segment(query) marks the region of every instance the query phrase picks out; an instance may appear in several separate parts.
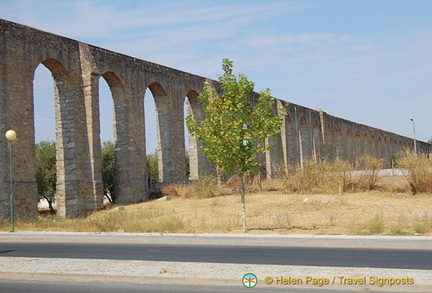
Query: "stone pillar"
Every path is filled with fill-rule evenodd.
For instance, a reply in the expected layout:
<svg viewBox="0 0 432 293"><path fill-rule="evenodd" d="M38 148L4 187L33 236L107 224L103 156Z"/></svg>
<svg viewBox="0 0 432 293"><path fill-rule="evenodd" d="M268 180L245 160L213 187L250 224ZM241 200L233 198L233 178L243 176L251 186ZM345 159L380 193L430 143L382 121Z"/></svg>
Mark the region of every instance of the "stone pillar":
<svg viewBox="0 0 432 293"><path fill-rule="evenodd" d="M34 125L33 118L34 114L33 99L33 74L32 70L29 66L29 57L23 54L22 47L15 43L13 39L8 39L8 34L3 32L0 26L0 52L1 56L0 61L0 217L10 217L10 197L9 150L8 143L5 137L5 132L10 129L16 130L17 138L13 143L13 176L14 182L15 216L18 218L35 218L37 215L37 205L38 201L37 188L35 180L35 168Z"/></svg>
<svg viewBox="0 0 432 293"><path fill-rule="evenodd" d="M171 138L171 106L172 102L171 99L159 83L155 82L149 85L149 88L152 93L155 100L156 116L157 140L157 150L158 164L159 182L170 182L172 177L171 170L173 164Z"/></svg>
<svg viewBox="0 0 432 293"><path fill-rule="evenodd" d="M100 122L99 99L99 82L100 76L93 61L93 57L90 49L87 44L79 43L82 76L83 82L83 90L86 116L86 120L89 154L88 163L90 167L89 171L91 176L92 188L91 195L87 201L85 209L89 211L103 208L103 200L104 196L103 192L102 169L101 141L100 138Z"/></svg>
<svg viewBox="0 0 432 293"><path fill-rule="evenodd" d="M172 99L171 120L169 127L171 128L171 136L170 140L172 154L172 165L170 168L171 182L185 182L186 178L186 166L185 147L184 110L184 101L185 93L183 87L178 86L170 89Z"/></svg>
<svg viewBox="0 0 432 293"><path fill-rule="evenodd" d="M6 98L8 95L7 86L8 74L6 70L6 59L7 53L6 40L6 36L0 26L0 72L0 218L6 218L9 214L9 202L8 181L9 177L8 170L9 170L8 165L9 158L8 153L8 149L6 140L3 134L9 129L6 129L6 117L5 106Z"/></svg>
<svg viewBox="0 0 432 293"><path fill-rule="evenodd" d="M272 178L279 176L279 168L285 164L282 137L285 136L283 132L285 132L285 125L281 124L281 133L274 136L266 139L266 145L275 144L270 150L266 152L266 169L267 177ZM276 116L278 112L278 108L282 106L275 102L273 106L273 112Z"/></svg>
<svg viewBox="0 0 432 293"><path fill-rule="evenodd" d="M189 139L189 163L190 171L189 180L198 180L202 176L211 174L216 175L216 171L214 167L205 156L201 150L202 142L197 140L195 136L189 134L188 141ZM201 105L199 102L196 92L192 92L194 93L189 93L186 101L187 107L187 111L188 115L192 115L195 120L200 121L204 120L205 116Z"/></svg>
<svg viewBox="0 0 432 293"><path fill-rule="evenodd" d="M65 72L65 68L61 64L54 60L48 60L43 62L53 74L55 82L56 135L57 159L57 197L58 215L62 217L76 217L94 210L94 206L89 202L94 202L93 191L93 179L91 163L91 155L89 149L89 144L86 120L86 111L80 71L79 69L73 73ZM76 51L70 54L74 57L78 58L78 49L76 46Z"/></svg>
<svg viewBox="0 0 432 293"><path fill-rule="evenodd" d="M149 87L152 92L155 99L155 104L157 113L158 155L159 181L164 183L183 182L186 180L186 170L184 134L184 102L185 94L181 87L177 88L173 85L168 89L164 89L159 83L152 83Z"/></svg>
<svg viewBox="0 0 432 293"><path fill-rule="evenodd" d="M144 107L144 99L145 87L139 75L130 74L122 82L125 86L115 85L108 81L114 98L114 103L116 123L115 161L116 159L115 188L117 197L116 203L135 203L148 200L147 183L146 157L145 140Z"/></svg>

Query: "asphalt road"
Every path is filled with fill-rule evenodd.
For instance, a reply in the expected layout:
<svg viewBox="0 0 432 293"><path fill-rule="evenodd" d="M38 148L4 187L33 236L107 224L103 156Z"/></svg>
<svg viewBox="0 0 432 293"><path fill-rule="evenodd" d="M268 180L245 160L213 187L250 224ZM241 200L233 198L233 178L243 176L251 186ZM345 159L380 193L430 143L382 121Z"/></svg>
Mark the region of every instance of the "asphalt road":
<svg viewBox="0 0 432 293"><path fill-rule="evenodd" d="M169 245L147 244L72 243L8 242L0 243L0 257L24 257L57 258L109 259L159 261L222 263L253 264L286 265L309 266L391 268L406 269L432 270L432 250L383 249L361 248L328 248L306 247L259 247L200 245Z"/></svg>
<svg viewBox="0 0 432 293"><path fill-rule="evenodd" d="M86 292L93 293L116 293L120 292L137 293L169 293L173 292L180 293L213 293L250 292L259 293L282 292L312 293L321 292L337 293L348 292L364 292L364 289L354 290L329 290L306 288L292 290L287 290L287 288L266 287L249 289L244 287L220 286L190 285L164 284L145 284L114 282L68 282L64 281L60 282L27 280L8 280L0 279L0 287L2 293L13 293L17 292L24 293L58 293L60 287L62 293L82 293ZM371 293L376 292L384 293L393 291L381 291L367 291Z"/></svg>

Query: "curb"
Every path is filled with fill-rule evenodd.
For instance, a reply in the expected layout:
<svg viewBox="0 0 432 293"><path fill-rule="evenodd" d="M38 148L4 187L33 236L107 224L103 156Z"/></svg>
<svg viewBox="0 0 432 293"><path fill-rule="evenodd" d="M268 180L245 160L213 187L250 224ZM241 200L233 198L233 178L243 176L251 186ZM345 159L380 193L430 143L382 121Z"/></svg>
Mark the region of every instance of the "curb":
<svg viewBox="0 0 432 293"><path fill-rule="evenodd" d="M132 233L91 233L69 232L0 232L0 242L13 242L74 243L107 243L154 244L168 245L172 244L181 245L215 245L238 246L268 246L291 247L312 247L335 248L369 248L392 249L419 249L432 250L432 237L428 236L344 236L322 235L288 235L266 234L180 234Z"/></svg>
<svg viewBox="0 0 432 293"><path fill-rule="evenodd" d="M158 277L136 276L106 275L80 274L57 274L29 273L0 272L0 279L24 280L47 281L59 281L82 282L123 282L132 283L155 284L167 284L190 285L219 286L229 286L242 288L241 280L225 279L212 279L190 278L170 278ZM432 285L415 285L407 287L382 287L343 285L329 285L325 287L320 287L309 285L260 285L256 288L273 288L296 289L317 289L325 291L343 290L348 291L369 291L373 290L373 292L379 291L388 292L407 292L407 289L409 288L409 292L432 292Z"/></svg>
<svg viewBox="0 0 432 293"><path fill-rule="evenodd" d="M55 274L33 273L5 272L0 272L0 278L4 279L27 280L52 281L73 281L96 282L117 282L140 283L165 284L195 284L218 285L224 286L229 285L235 286L236 285L241 285L241 280L217 279L182 278L169 278L159 277L137 276L107 275L83 274Z"/></svg>

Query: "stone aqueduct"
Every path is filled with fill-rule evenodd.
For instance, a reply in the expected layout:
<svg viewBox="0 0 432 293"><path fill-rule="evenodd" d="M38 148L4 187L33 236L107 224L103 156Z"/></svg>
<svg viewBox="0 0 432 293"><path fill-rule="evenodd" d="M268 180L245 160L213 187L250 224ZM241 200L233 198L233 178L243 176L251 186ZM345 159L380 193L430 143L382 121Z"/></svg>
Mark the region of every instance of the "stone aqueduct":
<svg viewBox="0 0 432 293"><path fill-rule="evenodd" d="M197 96L203 85L205 78L110 51L15 23L0 19L0 133L4 133L9 129L15 129L19 136L14 143L14 189L16 213L19 217L36 217L38 197L35 176L35 143L33 81L36 68L42 64L51 71L55 85L55 98L57 162L57 198L58 214L63 217L73 217L101 208L103 203L99 106L99 81L101 77L107 81L112 93L115 121L116 184L119 203L132 203L148 200L145 139L144 98L147 87L152 91L157 111L158 147L160 181L164 183L186 181L183 111L186 96L194 117L203 118ZM271 139L277 144L264 158L268 175L275 175L278 166L298 163L302 158L331 159L338 157L351 160L364 153L390 161L393 154L413 146L413 139L335 117L320 110L314 110L280 100L275 107L286 107L286 113L280 135ZM6 139L1 134L0 143L0 217L9 217L9 151ZM190 179L196 179L211 168L193 138L189 138L190 144ZM417 140L418 151L430 153L431 145Z"/></svg>

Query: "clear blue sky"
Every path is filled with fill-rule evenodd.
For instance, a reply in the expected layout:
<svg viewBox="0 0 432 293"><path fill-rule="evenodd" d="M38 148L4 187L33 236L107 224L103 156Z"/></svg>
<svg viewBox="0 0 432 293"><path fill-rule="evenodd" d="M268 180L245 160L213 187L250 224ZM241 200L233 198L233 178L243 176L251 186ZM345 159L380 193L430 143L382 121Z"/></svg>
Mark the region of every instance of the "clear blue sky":
<svg viewBox="0 0 432 293"><path fill-rule="evenodd" d="M0 17L132 56L214 79L221 73L221 60L226 57L234 61L234 71L246 74L255 84L256 92L269 88L275 97L311 108L320 107L329 114L410 137L414 134L410 117L415 118L417 138L427 141L432 135L432 0L361 0L245 1L201 0L153 1L115 0L73 1L41 0L0 0ZM54 138L53 101L50 76L38 68L36 84L37 140ZM102 140L111 138L110 98L107 92L108 98L102 98L103 123ZM147 114L154 121L149 123L149 151L155 150L154 116ZM151 102L146 99L146 107L152 108ZM101 96L107 91L102 85Z"/></svg>

